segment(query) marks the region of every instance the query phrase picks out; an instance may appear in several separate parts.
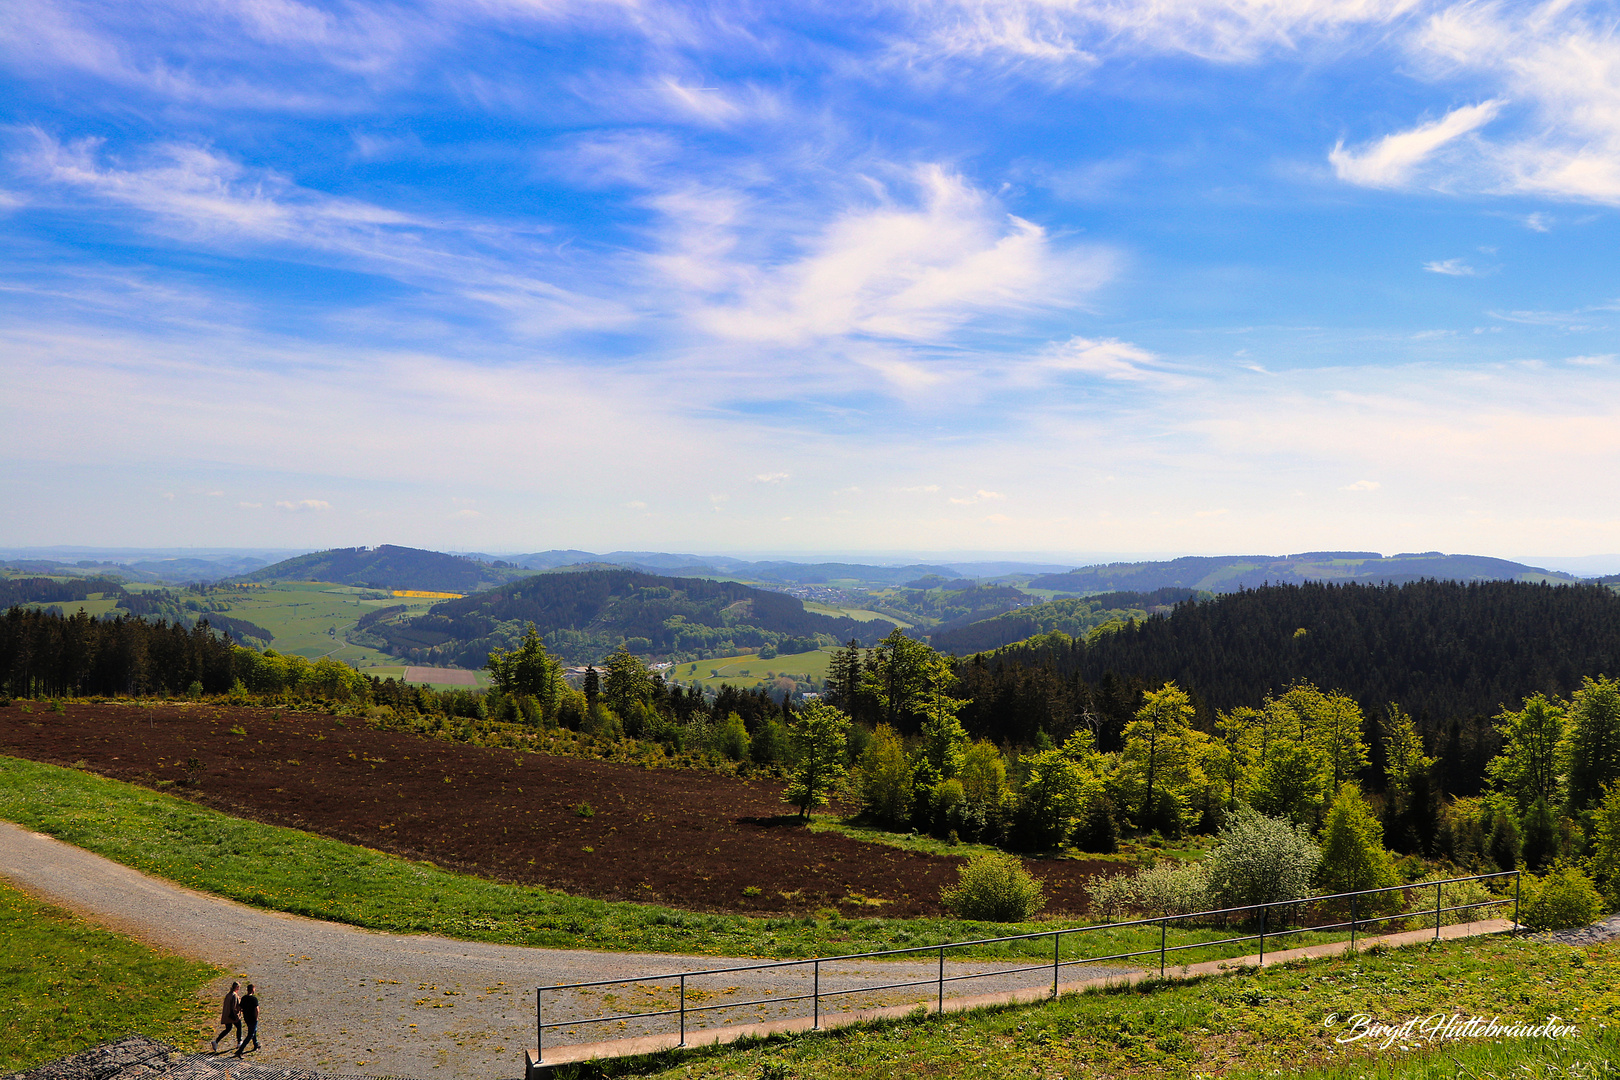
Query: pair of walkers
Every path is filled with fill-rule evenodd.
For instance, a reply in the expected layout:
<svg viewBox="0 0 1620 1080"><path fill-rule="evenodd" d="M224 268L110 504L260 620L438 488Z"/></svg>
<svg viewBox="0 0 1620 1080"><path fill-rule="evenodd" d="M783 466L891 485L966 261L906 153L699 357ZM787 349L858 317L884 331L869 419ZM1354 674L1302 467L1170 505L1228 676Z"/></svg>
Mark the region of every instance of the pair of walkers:
<svg viewBox="0 0 1620 1080"><path fill-rule="evenodd" d="M219 1021L222 1026L221 1032L216 1035L211 1046L211 1052L217 1052L219 1041L234 1029L237 1040L234 1056L241 1058L249 1040L257 1052L260 1048L257 1033L259 1002L254 992L254 984L248 984L245 995L239 995L240 983L233 982L223 1001Z"/></svg>

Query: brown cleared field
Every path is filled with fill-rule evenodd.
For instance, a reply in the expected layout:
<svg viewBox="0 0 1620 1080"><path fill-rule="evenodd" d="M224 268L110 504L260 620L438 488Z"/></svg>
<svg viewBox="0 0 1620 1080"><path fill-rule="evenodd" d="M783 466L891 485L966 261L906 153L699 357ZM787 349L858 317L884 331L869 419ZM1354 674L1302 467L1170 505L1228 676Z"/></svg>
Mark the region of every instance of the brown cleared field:
<svg viewBox="0 0 1620 1080"><path fill-rule="evenodd" d="M470 670L451 668L441 668L414 666L407 666L404 672L404 682L415 683L476 687L478 683L477 673Z"/></svg>
<svg viewBox="0 0 1620 1080"><path fill-rule="evenodd" d="M90 771L162 789L231 814L300 829L491 878L542 885L585 897L656 902L692 910L754 913L803 912L834 905L847 915L940 915L939 890L955 880L959 859L909 852L829 833L812 833L784 815L780 784L746 781L692 770L658 769L481 747L366 728L361 721L311 714L211 705L70 704L58 715L37 704L0 710L0 753ZM1046 879L1053 912L1083 912L1083 884L1093 875L1119 866L1099 861L1029 861L1030 869ZM185 783L191 758L199 762L194 784Z"/></svg>

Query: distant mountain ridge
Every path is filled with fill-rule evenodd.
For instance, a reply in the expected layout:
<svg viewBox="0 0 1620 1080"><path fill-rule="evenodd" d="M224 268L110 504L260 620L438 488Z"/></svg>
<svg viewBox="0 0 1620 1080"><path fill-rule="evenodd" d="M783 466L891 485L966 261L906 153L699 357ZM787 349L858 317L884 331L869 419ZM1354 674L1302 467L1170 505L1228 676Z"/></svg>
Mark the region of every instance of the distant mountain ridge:
<svg viewBox="0 0 1620 1080"><path fill-rule="evenodd" d="M1313 552L1284 556L1190 556L1162 562L1117 563L1077 568L1066 573L1040 575L1030 580L1028 588L1080 594L1110 591L1150 591L1163 588L1183 588L1222 593L1265 585L1317 582L1380 584L1404 584L1423 580L1548 582L1565 583L1581 580L1568 574L1486 556L1450 555L1438 552L1406 553L1386 557L1377 552Z"/></svg>

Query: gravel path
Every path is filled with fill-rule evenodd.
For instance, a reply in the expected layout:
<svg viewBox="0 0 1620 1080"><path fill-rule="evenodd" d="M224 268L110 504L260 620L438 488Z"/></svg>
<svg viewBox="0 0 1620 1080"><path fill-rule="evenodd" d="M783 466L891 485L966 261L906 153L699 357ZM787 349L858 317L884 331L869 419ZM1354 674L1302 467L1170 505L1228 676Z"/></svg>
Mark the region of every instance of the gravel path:
<svg viewBox="0 0 1620 1080"><path fill-rule="evenodd" d="M157 879L40 834L0 821L0 874L28 892L156 947L219 964L240 981L255 981L261 1001L262 1064L306 1066L327 1072L419 1077L474 1077L485 1080L522 1075L523 1050L534 1045L534 986L634 977L754 962L746 959L538 949L457 941L429 936L399 936L254 909ZM688 1006L808 991L809 967L690 980ZM673 983L634 990L562 993L546 1000L547 1022L611 1011L642 1011L673 1006ZM937 962L823 964L821 990L937 977ZM548 1046L643 1033L639 1024L599 1024L547 1033ZM809 1011L807 1003L707 1013L706 1025L780 1018ZM954 983L959 994L993 993L1042 981L1041 973ZM933 997L931 987L917 992L888 991L846 996L841 1007L901 1004ZM982 961L946 964L947 976L1003 966ZM1064 980L1115 974L1121 969L1068 968ZM230 976L209 993L223 995Z"/></svg>

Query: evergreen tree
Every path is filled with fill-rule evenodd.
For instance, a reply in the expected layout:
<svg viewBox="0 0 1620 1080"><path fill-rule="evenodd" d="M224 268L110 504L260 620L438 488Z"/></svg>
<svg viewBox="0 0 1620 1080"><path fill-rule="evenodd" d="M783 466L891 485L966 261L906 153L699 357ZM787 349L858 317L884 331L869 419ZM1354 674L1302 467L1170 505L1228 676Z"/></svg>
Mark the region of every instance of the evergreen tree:
<svg viewBox="0 0 1620 1080"><path fill-rule="evenodd" d="M1346 783L1341 788L1328 814L1322 834L1322 860L1317 872L1317 880L1329 894L1390 887L1400 883L1390 855L1382 844L1382 827L1354 783ZM1376 902L1362 910L1382 910L1384 905ZM1398 902L1398 894L1387 894Z"/></svg>
<svg viewBox="0 0 1620 1080"><path fill-rule="evenodd" d="M548 714L554 711L562 682L560 665L549 656L534 624L530 623L518 648L508 651L492 650L486 664L500 693L513 696L522 695L534 698Z"/></svg>
<svg viewBox="0 0 1620 1080"><path fill-rule="evenodd" d="M1525 868L1536 874L1544 874L1557 860L1560 853L1558 830L1552 813L1545 799L1538 797L1524 815L1521 855Z"/></svg>
<svg viewBox="0 0 1620 1080"><path fill-rule="evenodd" d="M1501 871L1509 871L1517 868L1520 860L1521 844L1520 831L1511 810L1504 806L1499 806L1495 811L1487 845L1486 853Z"/></svg>

